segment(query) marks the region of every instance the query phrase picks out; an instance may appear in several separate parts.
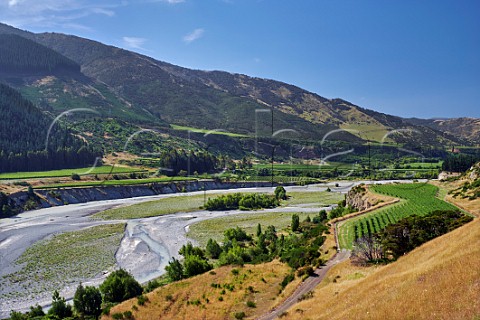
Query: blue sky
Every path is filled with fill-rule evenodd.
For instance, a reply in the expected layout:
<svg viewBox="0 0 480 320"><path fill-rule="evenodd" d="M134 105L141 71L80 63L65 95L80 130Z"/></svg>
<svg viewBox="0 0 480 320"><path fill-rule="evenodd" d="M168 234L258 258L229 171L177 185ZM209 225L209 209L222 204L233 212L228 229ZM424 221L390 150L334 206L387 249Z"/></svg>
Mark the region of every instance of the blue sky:
<svg viewBox="0 0 480 320"><path fill-rule="evenodd" d="M480 1L472 0L399 1L269 0L137 0L0 0L0 21L33 32L59 32L78 35L145 54L160 60L195 69L210 70L221 70L283 81L306 89L328 98L340 97L360 106L391 114L408 117L480 117Z"/></svg>

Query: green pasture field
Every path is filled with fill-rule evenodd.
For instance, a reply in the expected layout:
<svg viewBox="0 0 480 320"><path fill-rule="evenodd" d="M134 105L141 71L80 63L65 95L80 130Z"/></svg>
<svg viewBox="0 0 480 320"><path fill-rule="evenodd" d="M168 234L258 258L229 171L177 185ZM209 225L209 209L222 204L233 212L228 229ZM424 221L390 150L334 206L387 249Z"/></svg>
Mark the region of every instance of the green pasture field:
<svg viewBox="0 0 480 320"><path fill-rule="evenodd" d="M171 127L176 130L189 131L197 133L202 133L206 134L207 133L220 135L224 135L232 137L249 137L246 135L240 134L227 132L221 131L214 131L206 129L202 129L185 126L183 126L171 124Z"/></svg>
<svg viewBox="0 0 480 320"><path fill-rule="evenodd" d="M335 168L339 169L346 168L351 168L352 164L347 164L335 162L328 162L328 165L311 164L279 163L274 163L273 168L274 172L276 170L281 171L296 170L303 171L301 170L307 171L311 171L324 170L329 171ZM254 164L252 169L264 169L262 168L271 169L273 165L266 163L262 163L260 164Z"/></svg>
<svg viewBox="0 0 480 320"><path fill-rule="evenodd" d="M74 173L81 175L85 175L87 174L91 175L100 174L110 174L108 173L116 174L137 172L138 173L147 171L138 168L124 167L101 166L99 167L88 167L82 168L66 169L46 171L34 172L26 172L4 173L0 173L0 180L13 179L25 179L42 178L65 177L71 176Z"/></svg>
<svg viewBox="0 0 480 320"><path fill-rule="evenodd" d="M196 180L196 178L184 177L157 177L159 178L135 179L106 180L100 181L92 181L64 183L54 184L34 187L34 189L49 189L64 188L85 187L108 186L137 185L142 184L157 183L172 182L185 181Z"/></svg>
<svg viewBox="0 0 480 320"><path fill-rule="evenodd" d="M429 169L427 168L436 169L441 168L443 161L439 161L441 162L433 163L426 163L422 162L408 163L402 165L402 167L404 167L408 165L412 168L416 168L421 167L419 168L424 168Z"/></svg>

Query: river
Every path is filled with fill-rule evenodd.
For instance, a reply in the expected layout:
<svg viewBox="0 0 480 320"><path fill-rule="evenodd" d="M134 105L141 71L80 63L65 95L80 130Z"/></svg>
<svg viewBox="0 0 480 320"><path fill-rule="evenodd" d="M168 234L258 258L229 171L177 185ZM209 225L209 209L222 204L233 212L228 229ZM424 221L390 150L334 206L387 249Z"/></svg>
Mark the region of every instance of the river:
<svg viewBox="0 0 480 320"><path fill-rule="evenodd" d="M117 266L124 268L133 274L138 281L143 283L162 275L169 260L173 257L178 257L178 250L191 239L187 239L187 232L190 225L201 221L230 215L255 213L257 211L197 211L193 213L179 213L143 219L98 221L90 219L91 214L120 206L129 205L171 197L203 194L201 191L187 193L159 195L144 197L99 201L47 208L22 213L14 217L0 220L0 281L7 274L14 272L20 268L13 263L32 244L53 234L78 230L97 225L123 222L127 223L126 231L116 255ZM386 181L341 181L315 185L285 187L287 192L300 191L324 191L329 187L332 191L345 193L353 186L362 183L379 183L400 182L396 180ZM26 311L30 305L38 303L44 306L49 304L51 292L47 292L36 300L1 299L0 304L0 318L7 317L11 309ZM262 210L262 212L274 211L295 212L318 212L320 208L312 208L297 206ZM242 191L273 192L273 187L218 190L211 190L206 193L229 193ZM71 284L59 291L68 299L72 297L77 284ZM103 281L105 275L92 279L85 279L84 285L97 285ZM0 295L3 284L0 282ZM404 180L402 182L412 182Z"/></svg>

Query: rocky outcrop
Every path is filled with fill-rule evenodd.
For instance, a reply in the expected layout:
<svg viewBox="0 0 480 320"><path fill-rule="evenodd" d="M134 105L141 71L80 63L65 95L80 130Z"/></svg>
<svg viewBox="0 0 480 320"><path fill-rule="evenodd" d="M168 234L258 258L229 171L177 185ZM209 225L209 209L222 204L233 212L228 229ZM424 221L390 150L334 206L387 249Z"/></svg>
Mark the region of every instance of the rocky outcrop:
<svg viewBox="0 0 480 320"><path fill-rule="evenodd" d="M354 208L361 211L368 209L378 204L381 201L369 193L366 185L361 184L355 187L354 187L348 191L346 198L346 205Z"/></svg>
<svg viewBox="0 0 480 320"><path fill-rule="evenodd" d="M462 174L457 172L453 172L441 171L438 176L438 180L443 181L447 180L447 179L455 177L458 177Z"/></svg>

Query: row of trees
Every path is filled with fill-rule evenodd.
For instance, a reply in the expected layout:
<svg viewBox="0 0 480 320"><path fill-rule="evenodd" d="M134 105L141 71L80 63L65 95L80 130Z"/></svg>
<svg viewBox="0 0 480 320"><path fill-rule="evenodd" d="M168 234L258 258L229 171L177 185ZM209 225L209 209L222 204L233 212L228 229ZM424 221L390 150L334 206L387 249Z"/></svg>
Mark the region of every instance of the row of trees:
<svg viewBox="0 0 480 320"><path fill-rule="evenodd" d="M101 158L102 154L100 151L83 146L78 149L73 147L59 148L55 150L29 151L17 153L11 152L7 154L0 150L0 172L42 171L66 168L73 168L93 166L97 158Z"/></svg>
<svg viewBox="0 0 480 320"><path fill-rule="evenodd" d="M358 211L358 210L348 205L346 205L346 200L339 201L337 207L332 209L328 214L328 218L331 219L338 218L336 217L341 217L348 214Z"/></svg>
<svg viewBox="0 0 480 320"><path fill-rule="evenodd" d="M158 164L164 174L173 176L178 175L181 171L192 174L194 172L203 173L212 172L218 169L222 164L219 158L210 153L201 151L199 152L172 149L162 153ZM227 160L223 159L223 163Z"/></svg>
<svg viewBox="0 0 480 320"><path fill-rule="evenodd" d="M365 236L358 239L354 242L354 248L352 254L353 260L361 264L382 261L394 260L424 243L428 241L451 231L474 219L472 217L465 215L458 211L444 210L438 210L424 216L410 216L401 220L397 223L388 225L385 229L378 233L370 236Z"/></svg>
<svg viewBox="0 0 480 320"><path fill-rule="evenodd" d="M251 210L265 208L272 208L276 207L280 204L280 200L284 200L288 198L284 187L278 186L275 190L273 195L254 193L245 194L239 193L230 194L218 196L217 198L209 198L205 205L205 209L210 210L233 210L237 209L246 210Z"/></svg>
<svg viewBox="0 0 480 320"><path fill-rule="evenodd" d="M466 154L458 154L456 155L451 155L447 156L442 164L442 170L452 172L463 172L469 169L475 163L480 160L479 156L472 155Z"/></svg>
<svg viewBox="0 0 480 320"><path fill-rule="evenodd" d="M233 194L222 195L215 198L209 198L205 205L205 209L213 211L214 210L235 210L233 209L249 210L265 208L273 208L279 206L279 201L276 197L272 195L253 193L249 194L235 193Z"/></svg>

